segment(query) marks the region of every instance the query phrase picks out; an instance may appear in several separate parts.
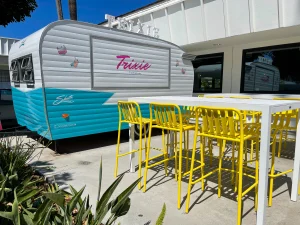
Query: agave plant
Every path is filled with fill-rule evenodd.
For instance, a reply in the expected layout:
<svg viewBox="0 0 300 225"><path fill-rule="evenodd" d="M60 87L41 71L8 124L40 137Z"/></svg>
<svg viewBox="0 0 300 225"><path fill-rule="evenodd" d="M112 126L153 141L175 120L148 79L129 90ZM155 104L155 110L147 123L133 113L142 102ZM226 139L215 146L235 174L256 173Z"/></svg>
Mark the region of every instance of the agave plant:
<svg viewBox="0 0 300 225"><path fill-rule="evenodd" d="M70 185L71 194L64 191L60 190L56 184L50 185L47 191L43 193L43 197L39 198L40 202L38 208L34 208L26 209L22 207L23 198L20 199L17 194L17 189L14 190L14 200L11 206L11 212L0 212L0 217L6 218L13 222L14 225L65 225L99 225L101 224L110 225L114 223L118 217L124 216L128 211L130 207L130 200L129 196L140 181L140 179L138 179L122 192L119 196L112 200L111 197L122 179L124 175L118 177L104 193L100 197L102 178L102 161L101 159L99 173L99 180L98 195L96 203L96 207L94 215L91 210L92 207L89 203L89 198L88 196L82 199L82 195L85 187L84 187L78 191ZM110 211L110 215L106 222L104 222L104 218Z"/></svg>
<svg viewBox="0 0 300 225"><path fill-rule="evenodd" d="M14 224L21 224L16 222L21 218L25 220L27 219L27 215L30 214L30 210L34 210L33 206L34 200L40 195L41 189L36 185L42 181L42 179L36 179L32 177L28 177L21 182L19 182L18 175L15 170L16 164L18 157L12 162L10 164L7 174L4 175L3 171L0 166L0 225L12 224L7 220L10 220L14 222Z"/></svg>

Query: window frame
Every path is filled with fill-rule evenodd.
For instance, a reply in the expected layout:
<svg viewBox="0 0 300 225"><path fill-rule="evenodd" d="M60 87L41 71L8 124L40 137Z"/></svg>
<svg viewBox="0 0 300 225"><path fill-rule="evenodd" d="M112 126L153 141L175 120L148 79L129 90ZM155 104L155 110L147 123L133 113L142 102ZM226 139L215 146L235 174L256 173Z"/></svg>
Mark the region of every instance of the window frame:
<svg viewBox="0 0 300 225"><path fill-rule="evenodd" d="M195 59L207 58L222 57L221 68L220 86L220 90L219 92L213 91L201 91L201 88L197 90L195 90L195 77L196 75L194 71L194 78L193 89L193 93L222 93L223 83L223 77L224 61L224 52L217 52L219 53L214 53L210 54L200 55L196 56L196 57L192 62L192 63L197 60ZM193 66L194 68L194 65Z"/></svg>
<svg viewBox="0 0 300 225"><path fill-rule="evenodd" d="M20 83L20 79L19 68L19 64L17 59L13 59L15 60L12 60L9 68L9 72L10 72L12 76L10 77L12 77L11 82L18 83ZM17 76L15 76L19 79L15 80L13 79L14 75L14 72L17 72ZM13 68L12 69L12 64L15 63L15 67Z"/></svg>
<svg viewBox="0 0 300 225"><path fill-rule="evenodd" d="M285 44L266 46L257 48L245 49L243 50L242 57L241 79L240 88L240 93L257 94L300 94L300 88L299 90L285 91L281 91L279 90L278 92L274 91L244 91L245 74L246 64L245 66L246 60L246 54L250 52L261 51L261 52L265 51L276 50L282 49L282 50L290 48L299 48L300 50L300 43L293 43L289 44Z"/></svg>
<svg viewBox="0 0 300 225"><path fill-rule="evenodd" d="M11 66L13 62L17 62L16 63L18 74L18 76L19 80L15 81L16 80L11 80L11 82L19 84L19 83L34 84L35 82L34 67L33 63L32 54L28 54L18 58L16 58L11 61L10 68L10 72L14 72L11 70ZM25 72L27 65L26 67L22 67L23 61L27 58L29 58L29 62L31 63L31 68L27 69L32 71L32 75L33 77L32 81L30 80L24 80L25 73L23 75L22 73L22 69Z"/></svg>

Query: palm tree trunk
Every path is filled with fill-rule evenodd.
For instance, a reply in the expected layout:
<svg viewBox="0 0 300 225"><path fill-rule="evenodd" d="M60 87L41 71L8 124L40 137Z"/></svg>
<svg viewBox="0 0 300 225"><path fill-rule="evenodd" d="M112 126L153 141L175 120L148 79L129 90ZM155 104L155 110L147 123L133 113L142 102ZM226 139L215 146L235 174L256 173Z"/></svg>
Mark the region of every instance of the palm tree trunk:
<svg viewBox="0 0 300 225"><path fill-rule="evenodd" d="M58 17L58 20L63 20L63 13L62 9L61 0L56 0L56 5Z"/></svg>
<svg viewBox="0 0 300 225"><path fill-rule="evenodd" d="M77 5L76 0L68 0L69 5L70 19L73 20L77 20Z"/></svg>

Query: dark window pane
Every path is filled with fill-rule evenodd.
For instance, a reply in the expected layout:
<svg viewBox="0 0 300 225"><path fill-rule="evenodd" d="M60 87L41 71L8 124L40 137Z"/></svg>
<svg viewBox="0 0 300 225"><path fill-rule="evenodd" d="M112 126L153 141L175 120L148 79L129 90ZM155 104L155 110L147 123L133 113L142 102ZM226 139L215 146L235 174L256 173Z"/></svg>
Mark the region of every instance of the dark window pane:
<svg viewBox="0 0 300 225"><path fill-rule="evenodd" d="M194 92L199 93L203 92L218 93L222 92L222 85L223 63L223 53L219 54L198 56L193 62L194 72Z"/></svg>
<svg viewBox="0 0 300 225"><path fill-rule="evenodd" d="M241 91L243 92L272 93L300 93L300 69L299 65L300 59L300 49L299 51L300 44L292 44L294 45L272 46L267 48L259 49L252 49L244 51L244 61L242 78L243 82Z"/></svg>

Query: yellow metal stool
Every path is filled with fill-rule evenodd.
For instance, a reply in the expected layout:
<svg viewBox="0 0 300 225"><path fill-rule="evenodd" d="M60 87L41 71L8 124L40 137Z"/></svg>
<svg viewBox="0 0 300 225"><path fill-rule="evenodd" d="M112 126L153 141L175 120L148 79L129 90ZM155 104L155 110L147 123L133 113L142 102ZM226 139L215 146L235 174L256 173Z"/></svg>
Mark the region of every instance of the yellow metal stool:
<svg viewBox="0 0 300 225"><path fill-rule="evenodd" d="M217 172L218 174L218 197L221 197L221 182L222 170L237 173L237 182L238 186L237 190L238 194L237 201L238 201L237 224L241 225L242 209L242 197L246 195L250 191L255 188L255 208L257 208L258 180L258 151L256 151L256 157L255 161L256 165L255 171L255 175L248 174L245 172L248 168L244 168L244 143L245 141L254 139L258 149L258 142L260 127L257 123L252 124L244 122L242 114L239 110L227 108L203 107L198 107L196 110L196 121L198 121L201 117L203 122L200 130L196 122L194 141L189 178L188 190L186 206L186 213L188 213L190 200L191 186L196 183L203 180L209 176ZM198 167L194 168L197 140L198 135L202 138L205 137L216 139L221 142L219 153L219 163L218 168L203 174L203 169L201 169L201 177L193 181L194 172L200 168ZM222 168L222 161L224 156L225 146L227 141L234 143L239 144L237 162L238 170L232 169ZM253 184L249 188L244 191L242 190L243 184L243 176L247 176L255 180ZM203 141L201 141L200 148L200 154L203 154Z"/></svg>
<svg viewBox="0 0 300 225"><path fill-rule="evenodd" d="M138 103L134 102L118 101L119 118L118 135L116 152L116 156L115 169L114 176L117 177L118 171L118 165L119 157L122 157L133 153L138 152L138 175L139 179L141 177L142 169L142 152L144 149L147 153L146 149L147 145L146 140L146 127L145 125L150 123L150 119L146 118L143 118L141 112L140 107ZM135 125L139 125L140 127L139 138L139 148L135 150L121 154L119 153L120 147L120 142L121 128L124 123ZM144 145L145 147L143 149L143 140L142 131L143 131L142 127L144 127ZM138 186L139 190L141 187L141 183L139 183Z"/></svg>
<svg viewBox="0 0 300 225"><path fill-rule="evenodd" d="M284 148L286 148L286 145L288 140L296 142L295 138L288 138L288 132L291 131L296 131L298 123L299 118L298 117L298 110L292 110L294 111L288 110L290 111L286 111L290 114L292 113L288 119L287 117L288 121L284 124L286 125L282 127L279 132L280 137L279 138L279 142L278 157L282 156L281 155L282 147L282 141L284 141ZM272 99L277 100L291 100L300 101L300 98L281 98L277 97ZM295 126L293 126L291 122L292 119L296 120Z"/></svg>
<svg viewBox="0 0 300 225"><path fill-rule="evenodd" d="M259 123L260 121L261 112L249 111L241 111L243 118L246 124L247 120L248 119L246 118L251 117L251 123ZM253 99L252 97L244 95L237 95L235 96L229 96L229 98L240 99ZM251 161L253 159L254 147L255 143L252 139L251 143L250 158Z"/></svg>
<svg viewBox="0 0 300 225"><path fill-rule="evenodd" d="M183 157L183 147L182 147L184 132L188 130L195 130L195 125L183 123L183 118L180 107L177 105L172 104L168 104L150 103L149 107L150 115L150 122L148 144L147 149L148 149L145 162L144 179L144 185L143 190L146 191L147 175L149 169L160 164L165 163L165 171L167 176L166 166L167 168L167 162L173 159L175 160L175 177L178 182L178 208L180 208L181 196L181 181L183 176L187 175L190 172L182 173L182 159L187 157ZM151 134L153 128L158 128L162 130L164 137L164 131L174 132L179 134L179 142L178 142L175 140L174 156L168 156L166 151L162 154L150 158L150 154ZM150 164L148 162L163 156L165 157L158 162ZM177 149L177 144L179 143L179 151ZM163 147L165 148L164 142Z"/></svg>
<svg viewBox="0 0 300 225"><path fill-rule="evenodd" d="M291 169L278 173L275 174L275 165L276 145L278 140L279 142L278 153L278 157L280 156L282 137L282 135L283 131L287 130L291 130L290 123L292 118L297 116L298 113L297 110L291 110L283 112L277 113L273 115L273 122L271 128L272 128L271 133L272 131L272 146L271 163L269 175L270 179L269 190L269 195L268 206L272 206L273 193L274 181L275 178L282 176L293 171L293 169ZM279 134L279 140L278 137L278 132Z"/></svg>

